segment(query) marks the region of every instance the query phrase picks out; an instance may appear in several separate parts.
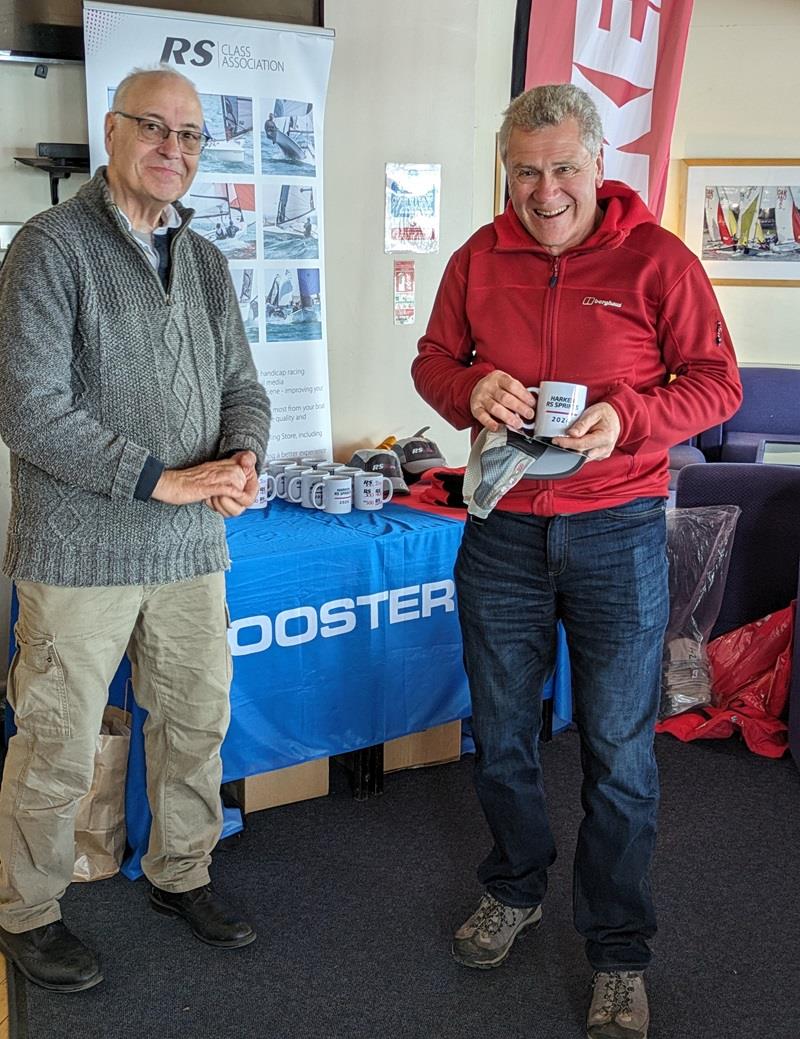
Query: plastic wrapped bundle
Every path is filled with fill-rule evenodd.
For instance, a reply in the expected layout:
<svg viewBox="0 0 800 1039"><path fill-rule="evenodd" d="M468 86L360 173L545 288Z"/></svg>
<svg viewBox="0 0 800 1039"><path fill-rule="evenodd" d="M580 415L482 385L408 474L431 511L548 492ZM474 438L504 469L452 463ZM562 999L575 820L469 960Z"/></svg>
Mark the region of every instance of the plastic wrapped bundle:
<svg viewBox="0 0 800 1039"><path fill-rule="evenodd" d="M665 636L662 669L662 692L659 718L665 718L712 702L711 674L707 654L708 638L720 611L736 525L741 509L734 505L671 509L667 513L667 551L669 566L670 616Z"/></svg>

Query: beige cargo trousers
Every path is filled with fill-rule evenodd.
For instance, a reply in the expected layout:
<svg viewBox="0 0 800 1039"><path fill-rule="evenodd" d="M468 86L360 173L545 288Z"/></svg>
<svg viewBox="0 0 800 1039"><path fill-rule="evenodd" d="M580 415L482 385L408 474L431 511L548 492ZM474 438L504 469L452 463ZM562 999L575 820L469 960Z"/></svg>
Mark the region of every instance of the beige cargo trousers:
<svg viewBox="0 0 800 1039"><path fill-rule="evenodd" d="M150 713L144 727L148 797L153 817L148 850L141 863L151 883L167 891L182 892L207 884L211 852L221 832L221 743L228 728L231 661L228 645L224 574L216 573L195 579L155 586L61 587L18 581L19 616L15 631L18 648L9 672L8 700L14 710L17 730L9 743L0 797L0 926L15 934L61 919L59 900L71 880L74 863L74 821L78 803L89 789L93 773L95 746L111 681L126 650L130 657L136 702Z"/></svg>

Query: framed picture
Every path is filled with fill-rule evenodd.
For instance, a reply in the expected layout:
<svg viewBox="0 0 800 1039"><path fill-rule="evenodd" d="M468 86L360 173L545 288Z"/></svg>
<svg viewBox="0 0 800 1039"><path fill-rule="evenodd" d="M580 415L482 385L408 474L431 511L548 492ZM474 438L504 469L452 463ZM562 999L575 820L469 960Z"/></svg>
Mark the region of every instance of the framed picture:
<svg viewBox="0 0 800 1039"><path fill-rule="evenodd" d="M494 180L494 216L501 214L505 210L506 202L506 177L505 170L500 156L499 143L499 134L495 134L495 157Z"/></svg>
<svg viewBox="0 0 800 1039"><path fill-rule="evenodd" d="M800 286L800 159L697 159L683 159L683 221L685 242L700 258L714 285L753 285Z"/></svg>

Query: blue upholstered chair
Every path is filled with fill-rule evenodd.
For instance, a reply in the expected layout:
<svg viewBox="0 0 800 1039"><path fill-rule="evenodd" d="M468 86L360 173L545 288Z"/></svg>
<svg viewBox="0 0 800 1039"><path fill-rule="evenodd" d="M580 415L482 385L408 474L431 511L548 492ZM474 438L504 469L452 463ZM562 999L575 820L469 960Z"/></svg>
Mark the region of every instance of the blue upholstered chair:
<svg viewBox="0 0 800 1039"><path fill-rule="evenodd" d="M667 502L669 506L675 506L675 495L678 474L685 465L704 463L706 459L702 452L696 445L696 438L694 437L669 449L668 467L669 471L669 493Z"/></svg>
<svg viewBox="0 0 800 1039"><path fill-rule="evenodd" d="M800 564L800 466L709 463L683 467L677 476L676 507L693 507L729 504L738 505L742 511L737 523L721 611L709 638L716 637L786 606L798 596ZM795 648L790 701L790 746L796 762L800 768L800 617L795 613Z"/></svg>
<svg viewBox="0 0 800 1039"><path fill-rule="evenodd" d="M800 444L800 368L742 367L740 371L743 388L743 400L739 409L731 419L700 434L698 438L698 445L709 462L756 462L761 442L766 441Z"/></svg>

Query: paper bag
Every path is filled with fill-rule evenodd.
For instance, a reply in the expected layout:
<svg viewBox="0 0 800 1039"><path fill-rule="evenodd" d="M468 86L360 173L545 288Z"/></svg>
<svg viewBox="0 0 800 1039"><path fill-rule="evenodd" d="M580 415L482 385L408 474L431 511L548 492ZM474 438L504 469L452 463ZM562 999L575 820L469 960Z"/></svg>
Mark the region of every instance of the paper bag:
<svg viewBox="0 0 800 1039"><path fill-rule="evenodd" d="M90 881L108 878L117 873L121 865L126 843L125 808L125 784L130 736L130 713L119 708L107 705L104 712L101 731L97 738L93 780L90 790L80 802L75 824L75 863L72 881Z"/></svg>

